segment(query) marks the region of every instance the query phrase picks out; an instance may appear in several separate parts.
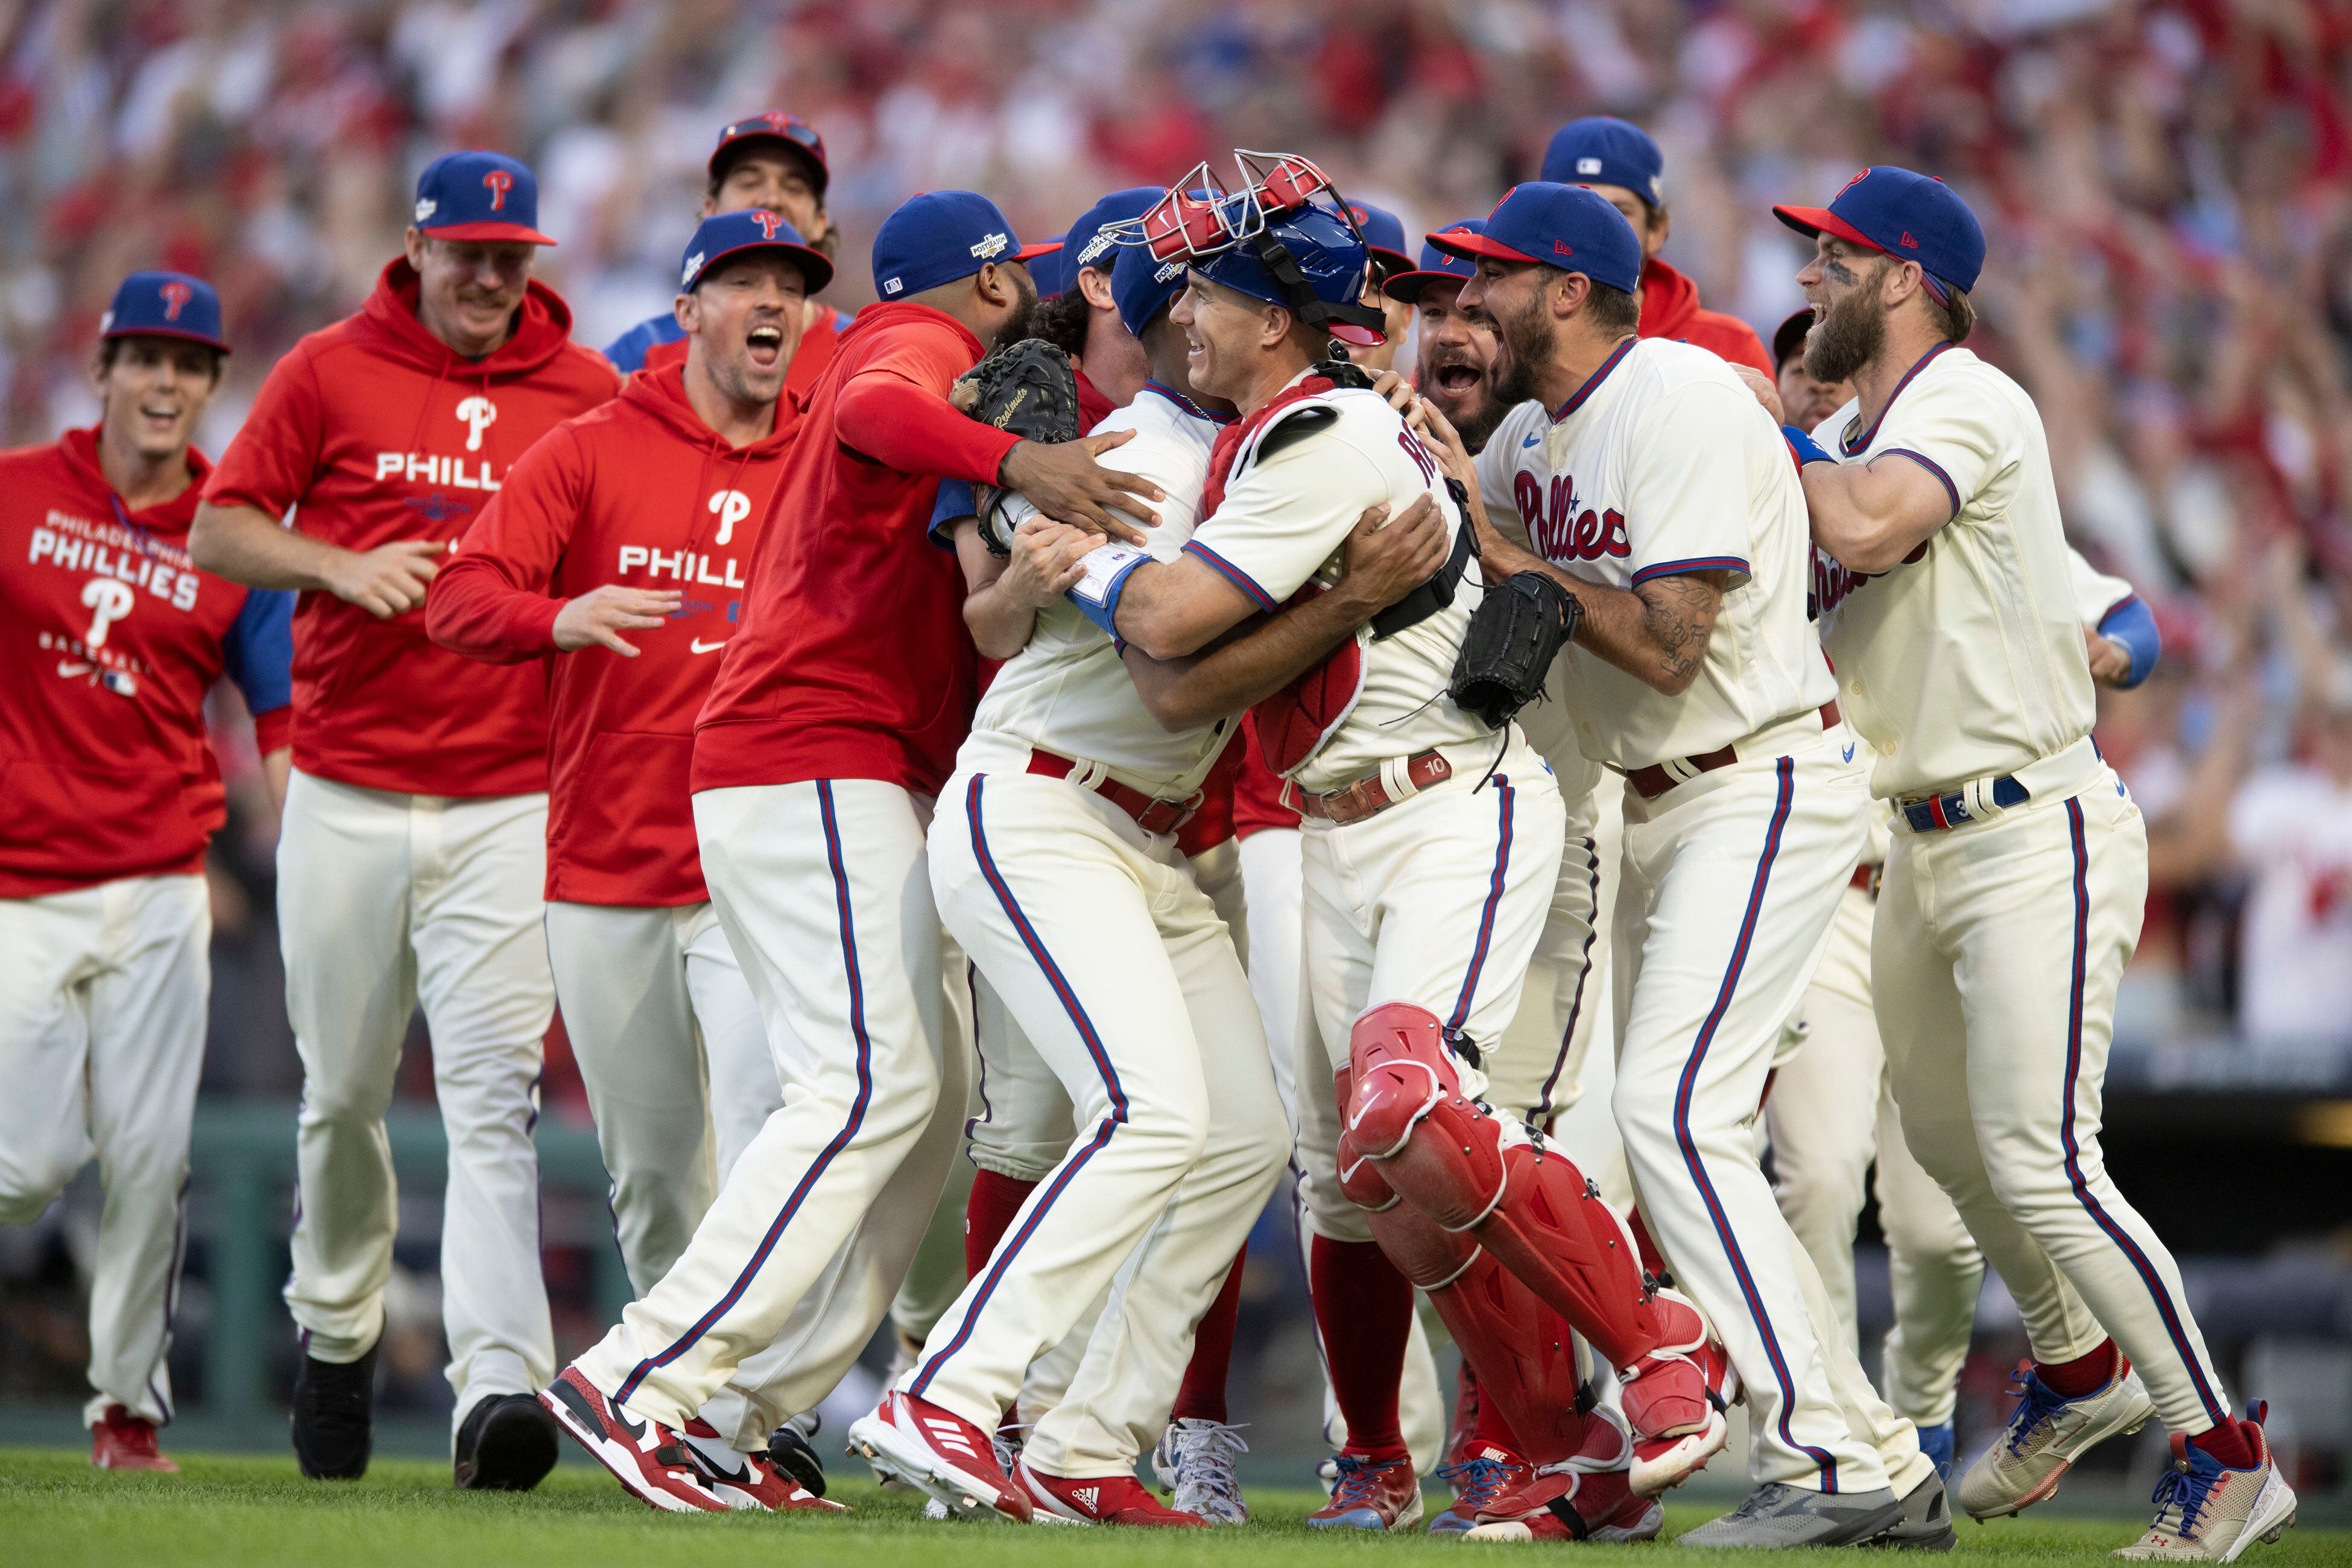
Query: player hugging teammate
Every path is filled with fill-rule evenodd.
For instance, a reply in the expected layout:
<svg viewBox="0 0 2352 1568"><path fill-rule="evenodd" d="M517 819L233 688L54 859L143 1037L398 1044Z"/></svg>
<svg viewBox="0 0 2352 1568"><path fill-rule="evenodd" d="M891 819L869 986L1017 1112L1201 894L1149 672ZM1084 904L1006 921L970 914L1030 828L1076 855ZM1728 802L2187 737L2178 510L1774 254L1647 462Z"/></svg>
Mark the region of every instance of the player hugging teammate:
<svg viewBox="0 0 2352 1568"><path fill-rule="evenodd" d="M405 245L362 310L287 355L216 471L187 442L227 348L210 289L172 273L125 280L97 365L100 426L0 461L18 476L0 740L12 777L0 870L7 1086L0 1205L37 1214L94 1147L108 1162L90 1368L97 1462L155 1469L205 977L201 848L222 812L199 704L224 669L242 685L285 805L280 914L304 1085L289 1309L302 1330L292 1436L308 1476L363 1472L396 1207L382 1124L410 1011L425 1009L452 1160L442 1255L459 1486L529 1488L568 1435L656 1509L829 1511L811 1415L888 1312L969 1140L968 1274L848 1444L942 1514L1179 1529L1245 1521L1223 1398L1244 1240L1292 1167L1338 1447L1318 1530L1412 1529L1427 1469L1455 1489L1430 1530L1497 1541L1642 1541L1747 1405L1751 1491L1687 1546L1949 1546L1953 1386L1987 1263L2017 1299L2034 1352L2010 1428L1952 1487L1979 1520L2042 1501L2089 1446L2161 1415L2176 1448L2140 1557L2227 1561L2294 1520L2258 1421L2233 1415L2161 1239L2116 1190L2097 1150L2104 1059L2147 879L2139 813L2090 740L2093 686L2143 678L2158 651L2144 608L2065 549L2040 418L2019 387L1966 350L1984 235L1950 189L1899 168L1864 170L1828 206L1774 209L1818 247L1772 355L1667 264L1663 155L1622 121L1576 121L1490 214L1431 233L1414 266L1402 223L1288 154L1108 194L1072 227L1042 317L1030 247L984 195L933 191L903 203L874 237L875 304L850 321L814 300L834 273L824 140L790 114L724 127L671 310L593 356L540 283L531 173L496 153L451 153L424 171ZM541 1037L558 997L588 1087L635 1300L603 1341L559 1369L538 1264L533 1119ZM1853 1227L1874 1159L1897 1276L1885 1398L1863 1375L1853 1332ZM1561 1131L1601 1008L1614 1016L1613 1141ZM1425 1293L1465 1363L1450 1446L1414 1314ZM1173 1507L1134 1479L1149 1448Z"/></svg>

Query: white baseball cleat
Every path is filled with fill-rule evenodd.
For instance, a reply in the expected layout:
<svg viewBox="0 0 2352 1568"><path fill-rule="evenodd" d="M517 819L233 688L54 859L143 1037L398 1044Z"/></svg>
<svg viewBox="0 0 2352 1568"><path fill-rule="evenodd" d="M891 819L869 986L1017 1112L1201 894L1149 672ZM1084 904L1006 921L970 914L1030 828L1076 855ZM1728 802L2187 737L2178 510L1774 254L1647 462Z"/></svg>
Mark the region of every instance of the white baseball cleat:
<svg viewBox="0 0 2352 1568"><path fill-rule="evenodd" d="M1154 1473L1177 1511L1197 1515L1214 1524L1247 1523L1248 1510L1234 1470L1234 1456L1247 1451L1247 1445L1238 1436L1239 1426L1203 1418L1181 1417L1171 1421L1151 1455Z"/></svg>
<svg viewBox="0 0 2352 1568"><path fill-rule="evenodd" d="M2104 1388L2071 1400L2042 1383L2029 1363L2020 1364L2019 1399L2005 1432L1969 1467L1959 1481L1955 1500L1975 1521L2014 1515L2054 1494L2067 1471L2082 1454L2110 1436L2136 1433L2156 1414L2153 1400L2127 1363L2118 1357L2116 1371Z"/></svg>
<svg viewBox="0 0 2352 1568"><path fill-rule="evenodd" d="M2113 1553L2125 1559L2232 1563L2257 1541L2274 1543L2295 1521L2297 1499L2275 1467L2260 1425L2263 1409L2258 1404L2244 1425L2257 1451L2258 1464L2245 1468L2231 1468L2176 1434L2171 1440L2173 1466L2160 1479L2153 1497L2159 1509L2150 1528L2140 1541Z"/></svg>
<svg viewBox="0 0 2352 1568"><path fill-rule="evenodd" d="M1026 1523L1034 1512L1028 1496L1006 1476L996 1461L990 1435L955 1413L913 1395L894 1390L885 1394L875 1411L851 1424L847 1436L851 1451L864 1457L879 1479L899 1480L944 1504L951 1517L987 1517L992 1514Z"/></svg>

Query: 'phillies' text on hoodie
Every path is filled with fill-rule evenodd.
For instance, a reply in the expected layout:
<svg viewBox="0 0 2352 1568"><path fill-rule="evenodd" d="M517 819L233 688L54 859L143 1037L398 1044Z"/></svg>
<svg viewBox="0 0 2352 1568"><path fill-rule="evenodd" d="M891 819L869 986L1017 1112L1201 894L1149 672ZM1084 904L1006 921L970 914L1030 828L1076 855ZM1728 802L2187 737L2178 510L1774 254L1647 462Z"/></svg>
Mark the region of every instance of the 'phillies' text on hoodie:
<svg viewBox="0 0 2352 1568"><path fill-rule="evenodd" d="M617 399L558 426L522 458L429 590L425 622L436 643L478 659L506 664L556 653L552 628L564 601L609 584L683 594L683 610L659 629L622 634L640 651L634 659L595 645L551 660L547 900L641 907L685 905L707 900L688 788L696 722L728 639L740 623L751 553L793 439L797 411L789 396L780 403L774 433L741 448L731 447L704 423L686 396L681 368L675 365L632 375Z"/></svg>
<svg viewBox="0 0 2352 1568"><path fill-rule="evenodd" d="M457 541L501 485L509 468L551 426L607 401L618 388L615 374L595 351L570 342L571 311L551 289L530 282L509 341L479 361L466 360L432 335L417 317L418 277L404 258L389 263L360 312L304 338L269 372L246 423L214 471L205 500L281 515L293 507L295 528L337 546L362 552L401 540ZM472 797L531 793L546 788L545 674L536 667L487 668L431 643L421 608L383 621L324 592L301 595L294 629L293 765L312 776L383 791Z"/></svg>

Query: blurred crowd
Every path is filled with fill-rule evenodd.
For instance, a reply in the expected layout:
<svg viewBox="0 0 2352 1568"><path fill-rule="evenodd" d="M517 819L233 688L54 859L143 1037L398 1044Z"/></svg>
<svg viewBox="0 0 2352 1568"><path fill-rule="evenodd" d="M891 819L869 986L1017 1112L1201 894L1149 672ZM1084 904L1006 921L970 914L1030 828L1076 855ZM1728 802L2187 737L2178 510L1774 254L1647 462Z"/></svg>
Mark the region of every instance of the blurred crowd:
<svg viewBox="0 0 2352 1568"><path fill-rule="evenodd" d="M1053 234L1104 188L1176 176L1203 153L1239 145L1307 152L1354 195L1395 206L1413 231L1487 208L1567 118L1604 111L1640 121L1667 147L1668 259L1764 334L1798 304L1799 242L1769 218L1773 200L1825 200L1861 165L1891 161L1940 174L1967 194L1991 237L1976 348L2021 376L2042 405L2075 542L2155 605L2168 646L2150 685L2110 699L2100 737L2151 817L2156 892L2120 1029L2126 1037L2243 1030L2282 1039L2352 1034L2352 0L41 0L0 7L0 370L9 440L36 442L93 414L85 369L97 317L118 278L137 266L184 268L219 284L238 352L202 444L220 449L272 359L298 336L352 309L397 244L415 172L452 146L496 146L533 163L555 247L541 264L594 343L665 306L716 126L754 110L790 108L826 137L844 263L833 302L851 310L870 297L863 248L883 214L914 190L966 184L997 195L1025 235ZM223 1008L264 1007L276 982L267 917L270 827L248 811L222 849ZM279 1022L246 1017L257 1048L215 1068L250 1089L280 1090Z"/></svg>

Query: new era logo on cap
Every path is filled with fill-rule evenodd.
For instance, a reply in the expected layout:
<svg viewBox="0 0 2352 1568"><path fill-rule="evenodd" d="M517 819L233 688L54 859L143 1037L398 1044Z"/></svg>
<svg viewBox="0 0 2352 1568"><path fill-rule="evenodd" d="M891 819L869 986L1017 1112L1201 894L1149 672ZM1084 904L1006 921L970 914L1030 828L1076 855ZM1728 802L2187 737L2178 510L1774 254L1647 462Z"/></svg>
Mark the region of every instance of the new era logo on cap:
<svg viewBox="0 0 2352 1568"><path fill-rule="evenodd" d="M428 164L419 177L413 211L415 226L431 237L450 241L506 242L553 245L555 240L537 229L537 183L530 169L517 160L488 151L468 151L446 154Z"/></svg>

